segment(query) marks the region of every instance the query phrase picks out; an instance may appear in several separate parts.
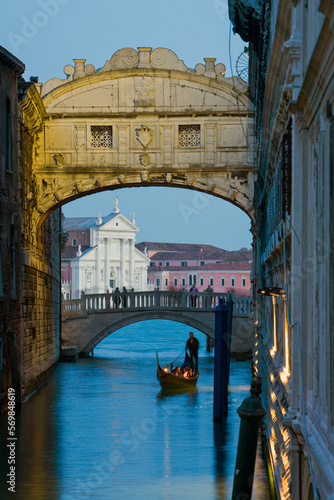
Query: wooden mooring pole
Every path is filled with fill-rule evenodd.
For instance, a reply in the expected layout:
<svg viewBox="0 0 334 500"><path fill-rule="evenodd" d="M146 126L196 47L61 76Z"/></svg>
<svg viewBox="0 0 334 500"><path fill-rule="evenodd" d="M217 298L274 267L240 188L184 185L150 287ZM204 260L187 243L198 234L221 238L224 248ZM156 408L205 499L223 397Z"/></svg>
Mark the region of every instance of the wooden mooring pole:
<svg viewBox="0 0 334 500"><path fill-rule="evenodd" d="M231 299L226 304L225 299L221 298L219 300L219 304L215 309L215 345L214 368L214 400L213 421L220 421L228 412L228 381L229 375L230 353L231 338L233 303Z"/></svg>

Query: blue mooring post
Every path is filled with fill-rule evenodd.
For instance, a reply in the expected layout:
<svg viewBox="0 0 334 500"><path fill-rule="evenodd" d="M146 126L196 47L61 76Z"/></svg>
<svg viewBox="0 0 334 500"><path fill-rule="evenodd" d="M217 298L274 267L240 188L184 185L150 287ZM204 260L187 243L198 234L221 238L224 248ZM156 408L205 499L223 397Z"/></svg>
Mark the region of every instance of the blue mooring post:
<svg viewBox="0 0 334 500"><path fill-rule="evenodd" d="M245 399L237 411L241 419L234 480L232 498L232 500L251 499L252 495L253 480L255 465L259 426L260 420L265 416L266 412L263 407L261 401L256 395L258 392L258 382L253 379L251 383L251 396Z"/></svg>
<svg viewBox="0 0 334 500"><path fill-rule="evenodd" d="M231 294L227 302L227 306L229 307L228 314L227 338L227 361L226 365L227 373L227 383L229 382L230 368L230 362L231 342L232 328L233 308L234 303L231 296Z"/></svg>
<svg viewBox="0 0 334 500"><path fill-rule="evenodd" d="M215 345L214 368L214 401L213 420L216 421L222 420L223 416L226 416L228 412L228 374L227 363L229 359L228 348L228 317L229 307L223 298L219 298L219 304L215 309Z"/></svg>

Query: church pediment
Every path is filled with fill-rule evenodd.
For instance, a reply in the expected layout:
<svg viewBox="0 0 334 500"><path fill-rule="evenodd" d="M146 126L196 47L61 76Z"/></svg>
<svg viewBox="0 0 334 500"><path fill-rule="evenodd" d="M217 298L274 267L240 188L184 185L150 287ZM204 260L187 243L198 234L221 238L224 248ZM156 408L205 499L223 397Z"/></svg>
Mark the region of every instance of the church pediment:
<svg viewBox="0 0 334 500"><path fill-rule="evenodd" d="M103 223L97 227L101 230L106 231L110 230L120 232L131 232L135 233L139 231L139 229L121 213L116 215L110 214L111 219L104 222L109 216L103 218Z"/></svg>

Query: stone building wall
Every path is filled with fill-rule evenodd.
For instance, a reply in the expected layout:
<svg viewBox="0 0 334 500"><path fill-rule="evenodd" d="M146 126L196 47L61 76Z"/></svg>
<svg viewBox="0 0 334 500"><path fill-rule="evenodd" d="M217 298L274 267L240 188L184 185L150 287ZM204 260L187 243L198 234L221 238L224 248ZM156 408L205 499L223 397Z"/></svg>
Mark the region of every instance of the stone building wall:
<svg viewBox="0 0 334 500"><path fill-rule="evenodd" d="M327 0L252 2L230 0L230 15L237 31L250 42L250 69L251 93L255 102L257 138L256 160L258 171L255 194L257 239L257 287L264 294L258 294L255 372L263 381L263 402L267 412L265 428L269 455L274 473L277 496L282 499L334 499L334 460L333 309L333 169L334 41L332 29L334 21L333 3ZM257 27L258 35L255 40L252 25ZM237 16L242 4L242 16Z"/></svg>
<svg viewBox="0 0 334 500"><path fill-rule="evenodd" d="M22 325L23 340L22 355L22 398L25 399L45 381L52 371L59 357L60 333L60 252L61 224L61 213L59 209L52 213L37 230L34 224L32 214L35 207L36 182L32 171L32 167L36 153L34 144L44 115L44 107L34 85L23 83L20 88L21 94L21 112L22 118L20 147L21 147L22 218L22 249L23 283L22 306L23 310Z"/></svg>
<svg viewBox="0 0 334 500"><path fill-rule="evenodd" d="M17 130L18 118L18 100L17 91L18 77L24 70L24 64L0 46L0 186L0 406L7 403L7 389L10 387L15 389L18 404L20 399L20 375L19 370L21 359L21 335L20 320L21 310L20 306L21 294L21 268L20 239L21 235L20 220L21 219L19 157L17 144L18 138Z"/></svg>

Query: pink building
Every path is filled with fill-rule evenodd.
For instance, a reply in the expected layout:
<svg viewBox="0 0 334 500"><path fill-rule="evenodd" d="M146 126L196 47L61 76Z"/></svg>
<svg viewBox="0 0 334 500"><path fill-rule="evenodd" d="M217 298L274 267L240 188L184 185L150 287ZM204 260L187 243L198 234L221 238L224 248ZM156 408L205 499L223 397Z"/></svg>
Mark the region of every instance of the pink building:
<svg viewBox="0 0 334 500"><path fill-rule="evenodd" d="M184 289L188 290L195 284L200 293L210 286L216 293L233 293L241 297L250 297L251 291L252 251L228 251L209 245L181 244L142 242L136 247L149 256L151 261L148 271L148 286L153 289L159 287L160 290L175 291Z"/></svg>

